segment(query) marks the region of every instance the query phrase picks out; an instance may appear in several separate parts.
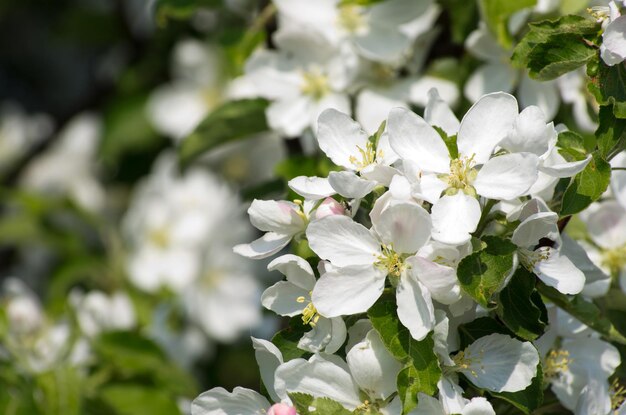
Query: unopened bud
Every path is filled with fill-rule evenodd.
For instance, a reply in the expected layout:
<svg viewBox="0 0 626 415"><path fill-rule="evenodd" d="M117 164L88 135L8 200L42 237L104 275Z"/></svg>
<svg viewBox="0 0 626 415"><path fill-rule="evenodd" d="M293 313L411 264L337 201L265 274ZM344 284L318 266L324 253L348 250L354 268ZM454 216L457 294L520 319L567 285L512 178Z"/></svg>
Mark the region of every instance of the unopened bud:
<svg viewBox="0 0 626 415"><path fill-rule="evenodd" d="M286 404L280 403L276 404L275 404L268 410L267 415L297 415L296 409Z"/></svg>
<svg viewBox="0 0 626 415"><path fill-rule="evenodd" d="M338 215L345 215L345 210L343 206L338 202L334 199L328 196L320 205L317 209L315 215L316 219L320 219L327 216Z"/></svg>

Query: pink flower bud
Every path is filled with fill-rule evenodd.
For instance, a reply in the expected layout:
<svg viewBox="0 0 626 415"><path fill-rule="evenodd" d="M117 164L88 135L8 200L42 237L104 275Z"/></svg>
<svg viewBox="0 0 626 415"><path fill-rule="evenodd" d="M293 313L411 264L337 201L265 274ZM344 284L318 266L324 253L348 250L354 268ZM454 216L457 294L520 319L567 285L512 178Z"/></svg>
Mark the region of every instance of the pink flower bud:
<svg viewBox="0 0 626 415"><path fill-rule="evenodd" d="M345 211L344 207L338 202L334 199L328 196L320 205L317 209L315 215L316 219L320 219L327 216L336 215L344 215Z"/></svg>
<svg viewBox="0 0 626 415"><path fill-rule="evenodd" d="M280 403L276 404L275 404L268 410L267 415L297 415L296 409L286 404Z"/></svg>

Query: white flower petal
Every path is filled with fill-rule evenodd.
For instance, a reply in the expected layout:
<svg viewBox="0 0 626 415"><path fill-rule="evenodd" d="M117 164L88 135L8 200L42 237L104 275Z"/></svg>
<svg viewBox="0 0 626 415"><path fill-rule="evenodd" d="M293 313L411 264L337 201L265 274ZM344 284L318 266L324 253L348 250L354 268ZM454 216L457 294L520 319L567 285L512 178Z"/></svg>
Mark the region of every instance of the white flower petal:
<svg viewBox="0 0 626 415"><path fill-rule="evenodd" d="M406 100L401 96L397 96L395 89L375 89L365 88L356 96L356 106L355 117L363 127L369 134L374 134L378 129L383 121L385 121L391 109L397 107L407 107Z"/></svg>
<svg viewBox="0 0 626 415"><path fill-rule="evenodd" d="M554 248L545 247L541 249L548 253L548 259L537 262L534 266L534 272L545 284L555 288L565 294L577 294L581 292L584 287L585 281L585 276L567 257L562 255Z"/></svg>
<svg viewBox="0 0 626 415"><path fill-rule="evenodd" d="M473 184L478 194L485 197L498 200L509 200L520 196L528 192L531 186L536 182L538 175L538 166L539 160L536 155L529 153L519 153L515 154L507 154L490 159L480 170Z"/></svg>
<svg viewBox="0 0 626 415"><path fill-rule="evenodd" d="M286 281L280 281L265 290L262 295L261 302L264 307L282 316L295 316L301 314L303 309L307 305L296 301L300 297L308 298L310 289L306 290L291 283Z"/></svg>
<svg viewBox="0 0 626 415"><path fill-rule="evenodd" d="M485 398L481 397L475 397L463 408L462 415L496 415L496 414L492 406Z"/></svg>
<svg viewBox="0 0 626 415"><path fill-rule="evenodd" d="M432 224L430 216L426 210L415 203L401 202L392 205L385 209L373 224L374 228L385 244L391 244L395 252L400 253L416 253L430 238Z"/></svg>
<svg viewBox="0 0 626 415"><path fill-rule="evenodd" d="M522 109L531 106L535 106L540 107L547 120L552 120L556 115L559 108L560 100L559 92L556 83L552 81L547 81L539 82L532 79L524 73L521 78L517 93Z"/></svg>
<svg viewBox="0 0 626 415"><path fill-rule="evenodd" d="M431 217L433 225L432 238L440 242L452 245L460 245L472 239L470 233L475 231L481 216L481 210L480 205L476 199L461 192L453 196L445 195L433 205L431 212Z"/></svg>
<svg viewBox="0 0 626 415"><path fill-rule="evenodd" d="M608 65L612 66L622 61L626 60L626 15L623 15L614 20L608 25L603 34L603 41L602 45L610 55L611 59L607 59L605 55L608 54L603 54L603 58Z"/></svg>
<svg viewBox="0 0 626 415"><path fill-rule="evenodd" d="M575 413L578 415L586 415L607 414L611 414L612 405L608 381L604 379L591 376L587 378L587 384L583 389L576 405Z"/></svg>
<svg viewBox="0 0 626 415"><path fill-rule="evenodd" d="M514 392L522 390L529 386L536 374L539 357L537 350L530 342L522 342L507 335L497 334L492 334L480 338L468 346L465 352L465 359L469 359L469 368L460 370L476 386L497 392Z"/></svg>
<svg viewBox="0 0 626 415"><path fill-rule="evenodd" d="M311 290L315 284L316 280L312 269L308 262L301 257L291 254L287 254L274 259L267 266L268 271L278 271L285 275L288 281L304 290Z"/></svg>
<svg viewBox="0 0 626 415"><path fill-rule="evenodd" d="M304 229L304 222L302 218L298 213L298 206L291 202L270 200L261 200L255 199L252 203L248 210L252 224L261 231L292 235Z"/></svg>
<svg viewBox="0 0 626 415"><path fill-rule="evenodd" d="M587 221L587 228L590 236L594 242L603 248L608 249L616 248L626 244L626 211L616 201L608 201L601 204L599 208L590 215Z"/></svg>
<svg viewBox="0 0 626 415"><path fill-rule="evenodd" d="M437 89L431 89L428 93L428 102L425 108L424 115L424 119L428 124L442 128L449 137L457 134L460 126L460 122L448 105L439 95Z"/></svg>
<svg viewBox="0 0 626 415"><path fill-rule="evenodd" d="M331 319L320 317L315 325L312 329L305 333L298 343L298 348L314 353L317 353L323 351L332 338L332 326ZM332 352L327 349L328 354Z"/></svg>
<svg viewBox="0 0 626 415"><path fill-rule="evenodd" d="M317 138L320 147L333 162L338 165L349 169L356 170L357 166L351 161L352 156L360 160L361 156L359 152L359 148L365 151L368 138L367 134L356 121L353 120L347 115L334 109L327 109L321 113L318 123L318 129Z"/></svg>
<svg viewBox="0 0 626 415"><path fill-rule="evenodd" d="M616 347L609 343L600 339L587 337L571 339L564 340L561 348L569 353L570 362L568 366L568 370L577 376L585 377L589 375L600 376L606 378L610 377L621 363L621 359L620 354Z"/></svg>
<svg viewBox="0 0 626 415"><path fill-rule="evenodd" d="M558 216L555 212L538 212L523 220L513 233L511 240L513 243L520 247L526 248L537 245L541 238L547 238L555 241L560 237L557 224Z"/></svg>
<svg viewBox="0 0 626 415"><path fill-rule="evenodd" d="M377 258L381 251L380 244L372 235L369 230L362 225L345 216L329 216L313 222L308 226L306 234L311 248L320 258L328 260L335 266L342 267L352 265L370 265L377 261Z"/></svg>
<svg viewBox="0 0 626 415"><path fill-rule="evenodd" d="M418 165L420 169L430 172L443 173L448 172L450 160L448 149L439 134L427 123L422 118L410 111L402 108L393 108L389 114L387 125L387 129L391 146L393 149L401 158L410 160Z"/></svg>
<svg viewBox="0 0 626 415"><path fill-rule="evenodd" d="M468 157L473 155L477 164L482 164L487 161L496 145L508 134L518 114L517 100L510 94L498 92L483 96L470 108L461 121L457 141L458 149L460 154Z"/></svg>
<svg viewBox="0 0 626 415"><path fill-rule="evenodd" d="M309 361L302 359L294 359L285 363L278 368L275 375L275 385L278 395L285 399L288 393L298 392L309 394L314 397L329 398L334 400L351 410L361 404L358 387L346 368L319 355L314 355Z"/></svg>
<svg viewBox="0 0 626 415"><path fill-rule="evenodd" d="M311 110L313 103L309 97L305 96L296 96L274 101L270 104L266 110L266 117L270 128L288 137L295 137L301 135L310 125L309 114Z"/></svg>
<svg viewBox="0 0 626 415"><path fill-rule="evenodd" d="M435 321L434 308L430 295L426 287L420 283L418 279L408 273L403 273L396 290L397 308L398 317L404 326L409 329L412 337L417 340L423 340L432 329Z"/></svg>
<svg viewBox="0 0 626 415"><path fill-rule="evenodd" d="M371 266L357 266L334 269L321 276L312 292L312 301L319 313L326 317L335 317L343 315L350 315L365 312L373 305L383 292L386 275L384 271L370 265Z"/></svg>
<svg viewBox="0 0 626 415"><path fill-rule="evenodd" d="M592 158L589 154L585 159L577 161L560 163L548 166L544 164L539 166L539 170L553 177L562 178L566 178L574 176L583 170L588 165Z"/></svg>
<svg viewBox="0 0 626 415"><path fill-rule="evenodd" d="M233 415L262 413L268 409L271 405L264 397L256 392L249 389L237 387L230 393L221 387L217 387L205 392L198 396L191 404L191 415Z"/></svg>
<svg viewBox="0 0 626 415"><path fill-rule="evenodd" d="M439 394L439 398L444 408L446 414L454 414L461 413L468 400L462 397L464 392L462 389L454 380L447 376L443 376L438 383Z"/></svg>
<svg viewBox="0 0 626 415"><path fill-rule="evenodd" d="M278 252L286 246L292 240L292 235L287 235L271 232L267 232L263 236L249 244L244 244L236 245L233 249L234 252L242 256L254 259L260 259L268 257Z"/></svg>
<svg viewBox="0 0 626 415"><path fill-rule="evenodd" d="M330 172L328 178L330 184L337 193L346 198L354 198L359 199L364 197L370 193L375 188L377 184L375 181L367 180L361 178L354 173L349 171L342 171L340 172Z"/></svg>
<svg viewBox="0 0 626 415"><path fill-rule="evenodd" d="M514 153L519 152L530 152L540 157L549 151L554 145L557 139L557 133L554 127L553 123L546 124L546 118L542 110L536 106L531 106L524 109L517 117L510 132L498 145Z"/></svg>
<svg viewBox="0 0 626 415"><path fill-rule="evenodd" d="M414 197L425 200L433 204L439 200L443 192L447 188L447 184L434 174L424 174L421 178L418 185L413 187Z"/></svg>
<svg viewBox="0 0 626 415"><path fill-rule="evenodd" d="M604 296L610 287L611 277L606 274L592 262L584 248L566 234L561 234L561 254L567 257L574 265L577 268L585 274L585 286L582 292L583 295L594 298Z"/></svg>
<svg viewBox="0 0 626 415"><path fill-rule="evenodd" d="M611 173L611 189L615 197L622 207L626 208L626 171L622 170L613 170ZM622 151L613 158L610 163L612 168L619 167L626 168L626 151Z"/></svg>
<svg viewBox="0 0 626 415"><path fill-rule="evenodd" d="M331 323L331 338L325 348L325 353L335 353L344 343L346 339L347 335L347 329L345 323L341 317L338 317L329 319Z"/></svg>
<svg viewBox="0 0 626 415"><path fill-rule="evenodd" d="M445 415L443 407L439 400L431 396L425 394L419 391L418 396L418 404L415 410L408 413L411 415Z"/></svg>
<svg viewBox="0 0 626 415"><path fill-rule="evenodd" d="M353 347L348 353L346 357L352 376L362 391L366 393L370 399L385 399L397 391L396 378L402 366L386 349L378 333L374 330L370 330L365 339Z"/></svg>
<svg viewBox="0 0 626 415"><path fill-rule="evenodd" d="M492 93L500 91L509 92L513 90L516 80L518 74L516 70L509 65L498 62L483 64L476 70L472 74L466 82L464 88L464 95L472 102L477 102L480 98L486 94Z"/></svg>
<svg viewBox="0 0 626 415"><path fill-rule="evenodd" d="M408 272L415 275L424 286L426 286L433 299L445 305L456 303L460 298L461 290L457 277L455 269L448 266L441 265L419 256L412 256L405 261L412 267Z"/></svg>
<svg viewBox="0 0 626 415"><path fill-rule="evenodd" d="M259 367L261 378L270 396L275 402L279 402L280 398L276 393L274 387L274 377L276 369L283 363L283 357L281 352L274 344L269 341L252 337L252 341L256 360Z"/></svg>
<svg viewBox="0 0 626 415"><path fill-rule="evenodd" d="M319 200L337 193L335 191L329 183L327 178L299 176L292 179L288 182L288 186L295 192L304 197L311 200Z"/></svg>

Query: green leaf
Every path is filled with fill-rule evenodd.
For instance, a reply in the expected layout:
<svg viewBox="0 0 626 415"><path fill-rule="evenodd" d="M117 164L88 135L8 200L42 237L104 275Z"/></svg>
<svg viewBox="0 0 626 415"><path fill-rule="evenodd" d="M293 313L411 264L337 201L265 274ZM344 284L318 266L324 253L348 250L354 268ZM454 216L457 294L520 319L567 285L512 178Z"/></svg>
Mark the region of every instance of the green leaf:
<svg viewBox="0 0 626 415"><path fill-rule="evenodd" d="M301 316L295 316L290 319L289 323L289 327L280 331L273 336L272 342L281 352L285 361L288 361L297 358L306 357L310 355L310 353L297 347L298 343L305 333L310 330L310 326L303 323Z"/></svg>
<svg viewBox="0 0 626 415"><path fill-rule="evenodd" d="M534 340L543 334L547 325L547 311L541 297L535 289L536 276L520 266L516 271L507 285L499 294L497 313L500 318L509 329L519 337L528 340Z"/></svg>
<svg viewBox="0 0 626 415"><path fill-rule="evenodd" d="M546 285L538 280L537 287L539 293L560 308L578 320L585 324L605 337L607 340L626 345L626 339L615 327L608 318L604 316L599 308L593 303L578 295L569 298L555 289Z"/></svg>
<svg viewBox="0 0 626 415"><path fill-rule="evenodd" d="M184 140L179 148L179 160L181 165L184 169L194 160L207 151L227 142L245 138L253 134L263 132L268 129L265 116L265 110L268 105L268 101L261 99L244 99L246 100L231 101L224 104L216 109L204 119L198 127L188 136Z"/></svg>
<svg viewBox="0 0 626 415"><path fill-rule="evenodd" d="M528 56L528 62L529 76L534 79L541 81L552 80L564 74L572 71L584 65L597 54L596 49L585 42L579 35L573 34L560 34L551 36L549 42L539 44L532 49Z"/></svg>
<svg viewBox="0 0 626 415"><path fill-rule="evenodd" d="M457 277L464 291L485 308L490 308L494 306L491 300L494 293L500 289L506 277L512 268L513 264L513 255L518 248L508 240L494 236L486 236L482 238L483 246L481 250L477 251L466 257L460 262L457 271Z"/></svg>
<svg viewBox="0 0 626 415"><path fill-rule="evenodd" d="M77 415L81 414L81 378L76 369L70 366L60 366L51 371L43 373L37 377L37 383L43 395L42 408L42 413L53 415Z"/></svg>
<svg viewBox="0 0 626 415"><path fill-rule="evenodd" d="M394 296L385 294L368 310L368 316L373 326L379 334L386 348L396 359L405 364L404 369L398 374L397 383L400 397L403 404L403 415L417 406L417 393L422 392L432 396L437 390L437 383L441 376L441 371L438 358L434 351L434 341L431 333L424 340L418 341L412 338L410 332L400 321L396 313L397 307Z"/></svg>
<svg viewBox="0 0 626 415"><path fill-rule="evenodd" d="M498 41L505 49L511 48L512 39L508 31L507 24L509 17L516 12L525 8L531 7L536 4L537 0L518 0L514 1L508 0L480 0L479 3L484 20L491 31L495 34Z"/></svg>
<svg viewBox="0 0 626 415"><path fill-rule="evenodd" d="M299 415L350 415L352 412L346 409L340 403L328 398L314 398L313 396L303 393L290 393L289 396L293 403Z"/></svg>
<svg viewBox="0 0 626 415"><path fill-rule="evenodd" d="M179 415L180 412L176 403L176 397L163 393L163 390L136 384L115 384L101 388L100 397L104 403L113 409L116 415Z"/></svg>
<svg viewBox="0 0 626 415"><path fill-rule="evenodd" d="M530 69L530 76L536 78L544 80L551 79L574 68L582 65L595 56L595 49L587 43L597 36L600 26L593 20L573 15L567 15L554 20L547 20L529 24L529 31L515 47L512 57L512 63L517 67ZM559 50L563 46L563 50Z"/></svg>
<svg viewBox="0 0 626 415"><path fill-rule="evenodd" d="M601 106L599 112L599 126L595 133L597 141L598 150L603 157L608 160L613 156L626 148L626 120L615 117L612 105L605 106Z"/></svg>
<svg viewBox="0 0 626 415"><path fill-rule="evenodd" d="M611 174L611 165L597 152L592 153L592 159L582 172L576 175L567 188L564 194L560 211L560 216L566 216L578 213L585 209L592 203L600 198L609 185Z"/></svg>
<svg viewBox="0 0 626 415"><path fill-rule="evenodd" d="M588 152L594 149L588 149L584 138L578 134L572 131L564 131L558 134L557 146L559 147L559 153L568 161L576 161L585 159Z"/></svg>
<svg viewBox="0 0 626 415"><path fill-rule="evenodd" d="M94 342L94 350L99 357L98 361L103 365L107 365L124 378L149 376L153 383L180 395L193 396L197 389L195 382L187 373L173 364L169 360L157 344L135 332L119 331L115 331L101 334Z"/></svg>
<svg viewBox="0 0 626 415"><path fill-rule="evenodd" d="M532 379L532 383L524 390L516 392L488 392L495 397L507 401L526 414L530 414L542 405L544 391L542 366L540 361L537 367L537 375Z"/></svg>
<svg viewBox="0 0 626 415"><path fill-rule="evenodd" d="M199 7L216 7L222 4L222 0L157 0L155 8L156 19L158 24L164 27L169 19L175 19L182 20L190 18Z"/></svg>
<svg viewBox="0 0 626 415"><path fill-rule="evenodd" d="M626 67L623 63L612 66L608 66L600 59L597 74L589 80L588 89L592 92L600 105L612 105L613 113L616 118L626 119Z"/></svg>

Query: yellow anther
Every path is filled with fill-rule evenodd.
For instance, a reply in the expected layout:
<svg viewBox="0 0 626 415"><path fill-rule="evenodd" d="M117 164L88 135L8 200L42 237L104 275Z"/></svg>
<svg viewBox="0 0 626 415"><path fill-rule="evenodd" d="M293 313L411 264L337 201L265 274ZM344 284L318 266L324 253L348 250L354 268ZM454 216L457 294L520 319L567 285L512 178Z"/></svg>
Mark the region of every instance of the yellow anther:
<svg viewBox="0 0 626 415"><path fill-rule="evenodd" d="M613 274L619 274L626 266L626 245L620 247L604 251L602 254L601 262L603 266L607 268Z"/></svg>
<svg viewBox="0 0 626 415"><path fill-rule="evenodd" d="M531 250L520 248L518 251L518 256L523 267L532 272L534 268L537 263L547 261L550 257L551 252L549 247L541 247L536 250Z"/></svg>
<svg viewBox="0 0 626 415"><path fill-rule="evenodd" d="M366 18L363 12L363 8L356 5L347 4L340 7L338 16L337 21L338 25L346 31L353 34L362 31L366 28Z"/></svg>
<svg viewBox="0 0 626 415"><path fill-rule="evenodd" d="M301 87L301 92L306 95L318 100L322 98L331 91L331 89L328 76L324 74L319 70L313 69L302 74L303 81Z"/></svg>
<svg viewBox="0 0 626 415"><path fill-rule="evenodd" d="M384 153L380 149L377 152L373 142L368 141L364 150L361 146L357 146L357 150L361 157L360 161L356 156L350 156L349 160L357 169L357 171L360 171L369 165L374 164L377 160L382 158Z"/></svg>
<svg viewBox="0 0 626 415"><path fill-rule="evenodd" d="M405 267L402 256L395 252L391 246L382 246L382 253L377 258L377 262L374 264L381 269L387 271L387 274L393 277L400 277L401 273Z"/></svg>
<svg viewBox="0 0 626 415"><path fill-rule="evenodd" d="M478 374L475 369L478 365L481 371L485 371L485 366L481 364L485 351L481 349L478 354L478 356L471 356L468 348L459 352L453 357L453 361L456 366L452 369L455 371L469 371L473 377L478 377Z"/></svg>
<svg viewBox="0 0 626 415"><path fill-rule="evenodd" d="M545 361L543 369L544 369L544 376L547 378L554 378L558 376L562 373L568 370L569 366L572 361L569 356L569 352L566 350L551 350L547 355Z"/></svg>
<svg viewBox="0 0 626 415"><path fill-rule="evenodd" d="M153 244L160 248L166 248L170 243L170 235L168 229L164 228L158 228L153 230L149 233L148 238Z"/></svg>
<svg viewBox="0 0 626 415"><path fill-rule="evenodd" d="M446 192L449 195L454 195L461 191L471 196L476 196L476 191L473 185L478 173L475 168L474 154L470 157L458 158L450 161L450 174L442 174L438 176L442 181L446 182L448 186Z"/></svg>
<svg viewBox="0 0 626 415"><path fill-rule="evenodd" d="M302 312L302 320L304 325L308 324L314 328L320 317L315 307L312 302L309 302Z"/></svg>

